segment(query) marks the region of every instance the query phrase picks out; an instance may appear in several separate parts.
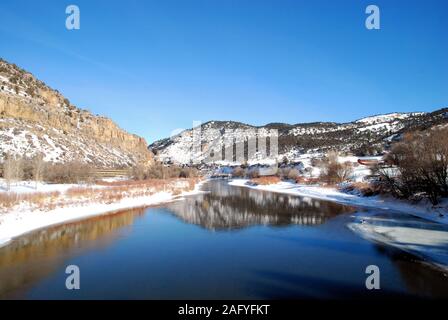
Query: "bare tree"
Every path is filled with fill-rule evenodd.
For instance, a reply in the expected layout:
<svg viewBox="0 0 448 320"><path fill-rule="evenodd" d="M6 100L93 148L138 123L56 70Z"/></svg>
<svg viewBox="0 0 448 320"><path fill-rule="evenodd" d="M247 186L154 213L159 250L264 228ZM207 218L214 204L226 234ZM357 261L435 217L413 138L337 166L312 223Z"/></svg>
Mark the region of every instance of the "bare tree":
<svg viewBox="0 0 448 320"><path fill-rule="evenodd" d="M41 154L37 154L32 160L32 172L33 178L35 182L35 187L37 190L37 183L43 179L44 170L45 166L45 163L43 159L43 155Z"/></svg>
<svg viewBox="0 0 448 320"><path fill-rule="evenodd" d="M19 157L15 157L12 155L6 155L5 160L3 166L3 176L6 182L8 191L10 190L11 184L12 182L20 180L23 174L22 163L22 159Z"/></svg>
<svg viewBox="0 0 448 320"><path fill-rule="evenodd" d="M331 151L327 154L327 158L321 163L321 179L326 182L334 184L335 183L339 183L348 180L353 172L353 166L348 162L343 163L339 162L339 156L335 151Z"/></svg>
<svg viewBox="0 0 448 320"><path fill-rule="evenodd" d="M382 186L388 191L400 198L410 198L422 193L428 197L432 204L437 204L439 197L448 197L448 128L442 129L433 129L421 132L406 135L401 143L395 145L386 159L389 165L393 166L394 170L381 170Z"/></svg>
<svg viewBox="0 0 448 320"><path fill-rule="evenodd" d="M146 178L147 174L145 167L139 164L132 168L132 174L131 172L132 177L136 180L143 180Z"/></svg>

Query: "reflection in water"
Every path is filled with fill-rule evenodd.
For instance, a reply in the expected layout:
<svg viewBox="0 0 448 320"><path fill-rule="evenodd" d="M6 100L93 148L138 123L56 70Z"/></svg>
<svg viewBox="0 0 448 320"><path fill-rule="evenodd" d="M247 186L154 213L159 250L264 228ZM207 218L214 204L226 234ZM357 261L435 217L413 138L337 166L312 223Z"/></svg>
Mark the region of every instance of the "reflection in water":
<svg viewBox="0 0 448 320"><path fill-rule="evenodd" d="M431 268L422 268L420 264L416 263L413 264L407 263L401 259L393 259L394 262L398 269L401 276L409 291L417 295L421 295L425 294L428 296L436 298L447 298L448 294L447 275L442 273L429 270Z"/></svg>
<svg viewBox="0 0 448 320"><path fill-rule="evenodd" d="M69 223L61 226L57 226L37 231L16 239L8 245L0 249L0 297L4 296L16 289L33 283L37 280L52 272L59 267L67 256L78 253L76 248L88 249L94 247L102 247L106 246L116 238L118 234L111 231L113 231L133 224L135 219L144 214L144 209L136 209L105 216L101 216L78 222Z"/></svg>
<svg viewBox="0 0 448 320"><path fill-rule="evenodd" d="M272 225L276 226L295 225L318 225L323 223L328 219L344 213L351 213L355 211L353 207L341 205L336 203L309 198L262 191L241 187L230 186L225 182L220 181L206 184L204 188L211 192L194 197L190 197L183 201L171 203L168 207L175 215L187 222L195 224L212 230L233 229L256 225Z"/></svg>
<svg viewBox="0 0 448 320"><path fill-rule="evenodd" d="M424 262L414 255L409 253L404 252L392 246L388 246L384 244L377 244L375 247L379 254L386 256L389 258L397 269L399 275L411 296L419 296L427 298L448 298L448 274L435 267Z"/></svg>
<svg viewBox="0 0 448 320"><path fill-rule="evenodd" d="M433 236L430 240L425 232L422 243L445 245L442 231L447 231L446 227L421 221L412 217L384 211L376 212L360 211L352 207L309 198L278 194L231 186L216 181L203 186L209 192L155 208L127 211L42 230L16 239L9 245L0 249L0 298L74 299L243 299L266 298L361 298L371 299L375 297L448 297L448 278L440 271L417 262L416 258L386 243L376 244L348 228L355 225L371 226L370 231L381 232L392 226L395 231L380 236L393 235L398 242L416 240L414 229L428 229ZM67 291L65 287L65 266L74 263L82 269L82 290ZM365 289L365 267L371 264L379 265L381 272L381 289L373 293ZM293 224L293 228L249 228L236 233L226 231L256 225L285 226ZM191 227L190 223L204 227L200 228ZM214 230L225 232L208 232Z"/></svg>

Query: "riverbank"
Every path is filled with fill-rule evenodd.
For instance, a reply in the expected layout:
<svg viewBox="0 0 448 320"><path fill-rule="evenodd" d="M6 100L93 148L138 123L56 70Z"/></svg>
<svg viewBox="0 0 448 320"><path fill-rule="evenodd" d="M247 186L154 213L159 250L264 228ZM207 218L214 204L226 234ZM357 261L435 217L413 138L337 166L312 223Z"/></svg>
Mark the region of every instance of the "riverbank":
<svg viewBox="0 0 448 320"><path fill-rule="evenodd" d="M14 238L32 231L50 226L133 208L156 205L180 199L184 196L198 193L201 182L197 179L175 179L167 181L133 182L124 182L89 186L73 185L44 186L47 192L27 190L29 192L1 192L0 196L4 199L0 205L0 247L6 245Z"/></svg>
<svg viewBox="0 0 448 320"><path fill-rule="evenodd" d="M230 185L244 187L261 190L300 196L304 196L312 198L331 201L339 203L372 208L376 208L401 212L405 213L438 223L448 224L448 201L446 200L441 203L439 207L433 208L429 203L412 204L408 202L389 197L376 196L368 197L344 193L334 188L324 187L317 185L303 185L290 182L280 182L275 184L263 185L254 185L247 183L251 180L245 179L236 179L229 182Z"/></svg>
<svg viewBox="0 0 448 320"><path fill-rule="evenodd" d="M230 185L285 194L307 197L361 207L386 210L396 213L386 217L372 209L367 212L359 212L354 215L354 221L346 226L360 236L370 241L398 249L414 255L433 266L448 273L448 253L446 249L448 243L447 232L443 229L437 228L433 222L440 223L439 227L448 224L448 213L446 200L437 210L426 204L414 205L400 200L378 196L366 197L344 193L334 188L323 187L316 185L303 185L287 182L254 185L250 180L242 179L229 182ZM411 221L401 225L396 216L400 214L410 215L425 219L421 222Z"/></svg>

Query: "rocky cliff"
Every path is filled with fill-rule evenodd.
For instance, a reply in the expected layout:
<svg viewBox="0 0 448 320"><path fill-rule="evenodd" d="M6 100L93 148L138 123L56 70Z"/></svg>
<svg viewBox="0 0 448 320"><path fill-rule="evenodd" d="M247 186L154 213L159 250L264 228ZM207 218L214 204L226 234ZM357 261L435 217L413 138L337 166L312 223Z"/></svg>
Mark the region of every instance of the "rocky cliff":
<svg viewBox="0 0 448 320"><path fill-rule="evenodd" d="M31 74L13 64L0 59L0 158L4 158L6 154L18 154L30 157L38 153L43 153L46 161L59 162L66 162L76 160L100 167L124 167L133 165L137 163L149 163L153 160L151 154L147 149L146 141L137 135L131 134L121 129L110 119L100 116L96 116L89 112L76 107L66 98L56 90L50 88Z"/></svg>

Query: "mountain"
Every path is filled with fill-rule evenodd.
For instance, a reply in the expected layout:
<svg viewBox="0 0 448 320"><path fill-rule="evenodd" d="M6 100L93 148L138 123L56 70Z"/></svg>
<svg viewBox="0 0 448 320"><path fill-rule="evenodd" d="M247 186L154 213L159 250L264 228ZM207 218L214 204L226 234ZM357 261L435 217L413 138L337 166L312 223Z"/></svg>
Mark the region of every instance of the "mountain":
<svg viewBox="0 0 448 320"><path fill-rule="evenodd" d="M391 143L400 139L405 132L417 130L424 130L437 125L448 123L448 107L429 113L422 112L394 113L372 116L346 123L324 122L291 124L279 123L272 123L262 126L253 126L239 122L227 121L210 121L192 129L186 130L170 138L159 140L151 144L149 148L160 161L170 161L187 164L192 160L197 163L205 158L200 152L194 152L193 143L194 132L200 132L201 148L212 146L215 141L228 141L241 142L255 136L256 131L260 137L266 136L268 131L272 129L278 130L278 159L285 157L293 159L301 153L310 152L321 152L333 149L343 152L361 155L370 155L382 153L390 147ZM253 157L248 157L247 146L245 141L245 160L259 160L259 154L251 153Z"/></svg>
<svg viewBox="0 0 448 320"><path fill-rule="evenodd" d="M0 158L4 159L7 154L26 156L31 157L37 153L43 153L45 161L64 163L75 160L101 167L125 167L140 163L149 163L153 156L147 149L147 143L143 138L120 129L112 120L101 116L96 116L71 104L69 100L57 91L51 88L28 72L0 58Z"/></svg>

